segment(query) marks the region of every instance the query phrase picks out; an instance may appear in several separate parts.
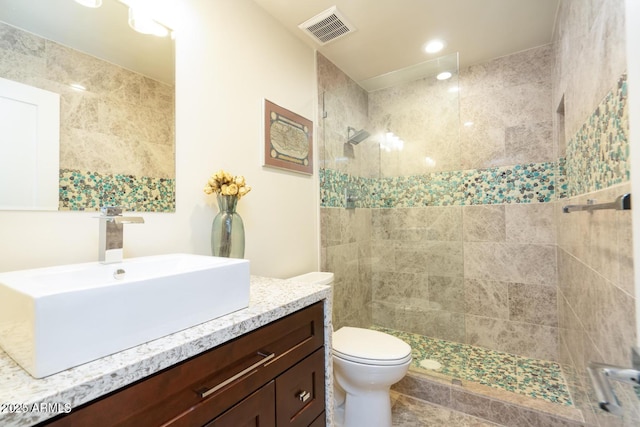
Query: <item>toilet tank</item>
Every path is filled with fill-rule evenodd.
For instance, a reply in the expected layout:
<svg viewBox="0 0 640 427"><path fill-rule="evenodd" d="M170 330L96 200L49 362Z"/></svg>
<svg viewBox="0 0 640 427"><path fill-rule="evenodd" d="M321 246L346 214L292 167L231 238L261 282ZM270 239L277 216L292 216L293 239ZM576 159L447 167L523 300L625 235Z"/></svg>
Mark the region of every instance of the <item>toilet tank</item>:
<svg viewBox="0 0 640 427"><path fill-rule="evenodd" d="M333 283L334 277L334 273L330 272L310 272L305 274L297 276L288 279L286 280L293 281L308 284L315 284L328 285Z"/></svg>

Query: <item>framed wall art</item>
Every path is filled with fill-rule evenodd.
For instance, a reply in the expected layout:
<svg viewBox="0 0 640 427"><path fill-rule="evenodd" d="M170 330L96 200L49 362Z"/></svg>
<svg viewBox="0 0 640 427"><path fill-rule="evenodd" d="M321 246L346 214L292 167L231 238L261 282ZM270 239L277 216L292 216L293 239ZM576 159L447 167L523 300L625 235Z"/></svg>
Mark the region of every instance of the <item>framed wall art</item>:
<svg viewBox="0 0 640 427"><path fill-rule="evenodd" d="M313 122L295 113L277 105L265 99L264 104L265 135L264 146L264 165L277 168L308 174L313 174Z"/></svg>

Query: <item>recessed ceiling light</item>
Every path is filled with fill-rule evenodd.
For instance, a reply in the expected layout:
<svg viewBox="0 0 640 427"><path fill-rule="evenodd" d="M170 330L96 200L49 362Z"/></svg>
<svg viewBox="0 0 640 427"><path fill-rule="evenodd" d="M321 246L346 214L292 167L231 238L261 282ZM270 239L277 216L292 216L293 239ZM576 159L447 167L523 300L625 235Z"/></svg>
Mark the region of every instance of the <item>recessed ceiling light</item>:
<svg viewBox="0 0 640 427"><path fill-rule="evenodd" d="M446 80L452 77L452 73L446 71L438 74L436 77L439 80Z"/></svg>
<svg viewBox="0 0 640 427"><path fill-rule="evenodd" d="M475 124L471 121L467 121L466 123L465 121L463 125L466 127L474 126L472 125Z"/></svg>
<svg viewBox="0 0 640 427"><path fill-rule="evenodd" d="M444 48L444 42L440 41L442 40L432 40L428 42L424 50L428 53L436 53L440 51Z"/></svg>

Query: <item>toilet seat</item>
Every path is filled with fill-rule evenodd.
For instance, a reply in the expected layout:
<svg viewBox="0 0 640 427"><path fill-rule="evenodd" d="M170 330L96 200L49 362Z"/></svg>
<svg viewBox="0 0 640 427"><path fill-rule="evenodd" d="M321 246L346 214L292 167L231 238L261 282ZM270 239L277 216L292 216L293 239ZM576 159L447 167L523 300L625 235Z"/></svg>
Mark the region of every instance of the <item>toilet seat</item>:
<svg viewBox="0 0 640 427"><path fill-rule="evenodd" d="M382 332L368 329L349 327L343 327L333 333L333 355L340 358L357 363L370 365L385 366L401 365L407 363L411 360L411 347L406 343L398 338Z"/></svg>

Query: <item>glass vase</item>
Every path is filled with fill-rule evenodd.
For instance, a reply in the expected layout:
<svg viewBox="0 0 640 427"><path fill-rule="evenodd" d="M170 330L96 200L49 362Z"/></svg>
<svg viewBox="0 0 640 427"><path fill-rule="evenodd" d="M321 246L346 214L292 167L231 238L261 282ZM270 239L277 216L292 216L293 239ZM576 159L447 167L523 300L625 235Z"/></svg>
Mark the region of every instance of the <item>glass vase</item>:
<svg viewBox="0 0 640 427"><path fill-rule="evenodd" d="M236 196L221 195L217 195L217 199L219 212L213 220L211 236L211 244L213 256L236 258L244 258L245 237L243 220L236 211L236 207L238 199Z"/></svg>

